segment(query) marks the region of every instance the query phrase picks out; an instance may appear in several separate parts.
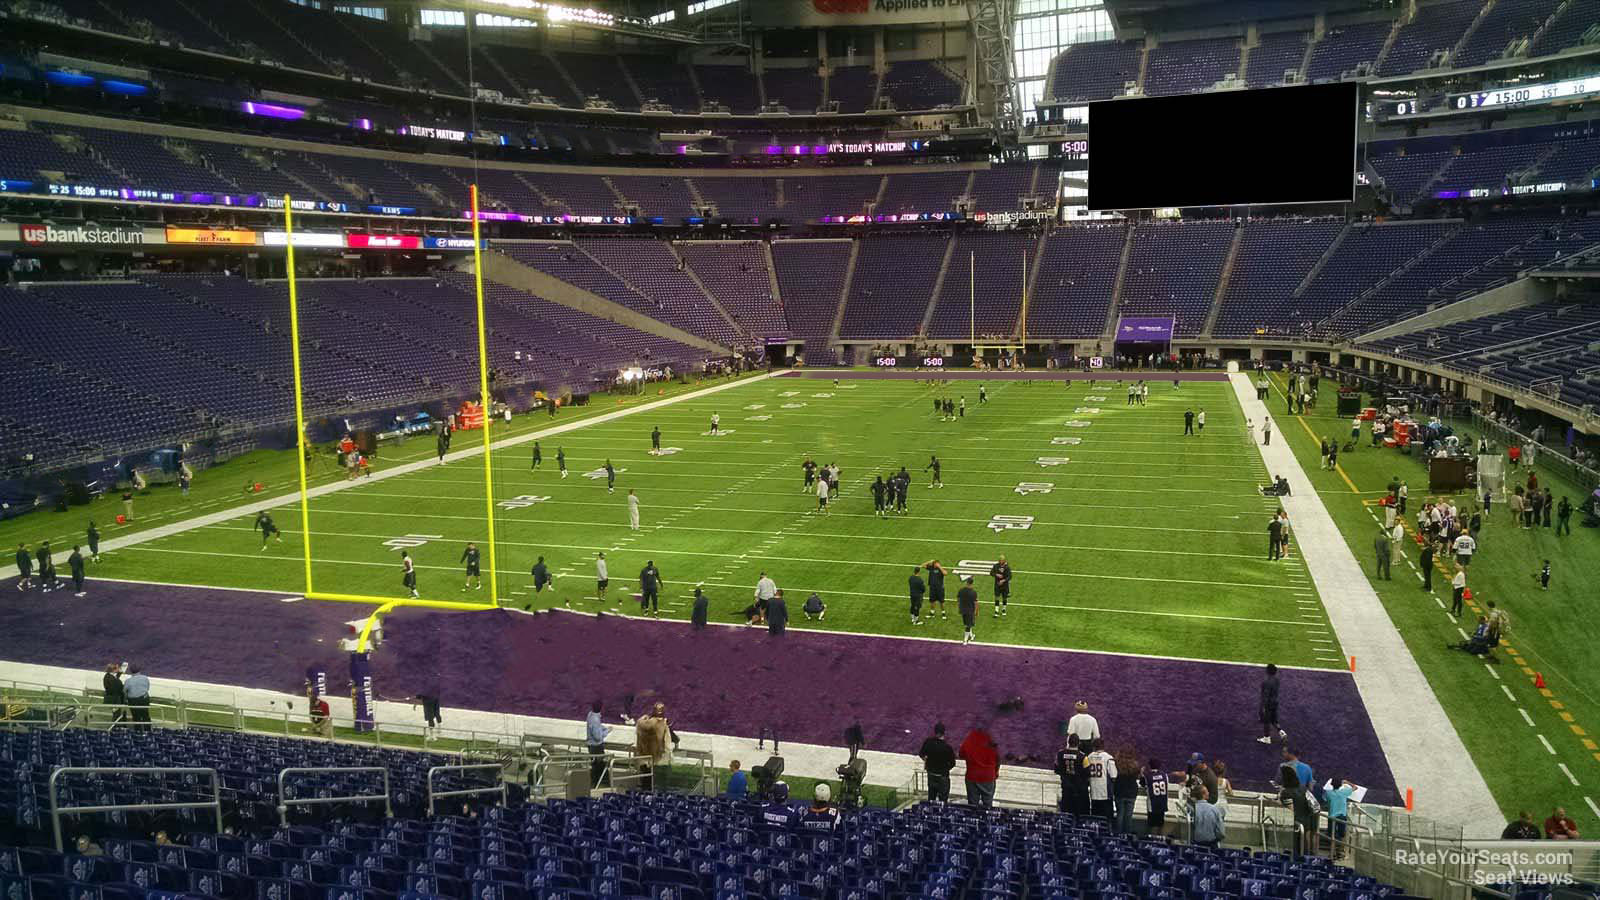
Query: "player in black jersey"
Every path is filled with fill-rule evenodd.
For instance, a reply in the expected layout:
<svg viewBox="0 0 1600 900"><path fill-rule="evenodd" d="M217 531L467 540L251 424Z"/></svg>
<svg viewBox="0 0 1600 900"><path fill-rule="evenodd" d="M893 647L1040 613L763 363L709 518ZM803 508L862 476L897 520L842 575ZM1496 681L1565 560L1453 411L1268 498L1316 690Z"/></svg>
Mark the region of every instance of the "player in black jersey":
<svg viewBox="0 0 1600 900"><path fill-rule="evenodd" d="M475 590L481 589L480 566L480 552L475 543L469 542L464 549L459 561L465 563L465 582L462 589L463 593L470 588Z"/></svg>
<svg viewBox="0 0 1600 900"><path fill-rule="evenodd" d="M275 537L281 543L281 534L268 511L262 510L258 515L253 526L253 530L260 530L262 537L262 544L260 549L264 550L270 538Z"/></svg>

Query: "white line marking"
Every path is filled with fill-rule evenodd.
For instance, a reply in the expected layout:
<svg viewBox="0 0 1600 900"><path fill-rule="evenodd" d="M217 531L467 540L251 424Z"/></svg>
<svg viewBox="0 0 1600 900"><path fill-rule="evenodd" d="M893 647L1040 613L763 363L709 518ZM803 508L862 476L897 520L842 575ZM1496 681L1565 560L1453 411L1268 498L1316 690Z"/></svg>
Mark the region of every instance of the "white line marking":
<svg viewBox="0 0 1600 900"><path fill-rule="evenodd" d="M1558 763L1558 767L1567 777L1572 785L1579 786L1580 782L1571 771L1565 763Z"/></svg>
<svg viewBox="0 0 1600 900"><path fill-rule="evenodd" d="M1531 717L1524 708L1519 708L1519 712L1522 716L1529 727L1536 727Z"/></svg>
<svg viewBox="0 0 1600 900"><path fill-rule="evenodd" d="M1548 740L1542 734L1538 734L1537 737L1549 754L1553 755L1557 754L1555 750Z"/></svg>

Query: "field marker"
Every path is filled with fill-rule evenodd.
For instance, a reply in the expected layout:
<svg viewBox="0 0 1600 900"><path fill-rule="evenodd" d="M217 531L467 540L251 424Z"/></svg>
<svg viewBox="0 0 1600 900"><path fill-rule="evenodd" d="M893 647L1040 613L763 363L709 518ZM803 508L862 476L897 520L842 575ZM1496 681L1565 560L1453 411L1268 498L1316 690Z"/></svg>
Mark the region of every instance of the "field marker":
<svg viewBox="0 0 1600 900"><path fill-rule="evenodd" d="M1595 800L1591 797L1585 796L1585 801L1597 817L1600 817L1600 805L1597 805Z"/></svg>
<svg viewBox="0 0 1600 900"><path fill-rule="evenodd" d="M1578 786L1581 784L1565 763L1558 763L1558 767L1567 777L1572 785Z"/></svg>
<svg viewBox="0 0 1600 900"><path fill-rule="evenodd" d="M1537 737L1549 754L1556 755L1556 751L1547 739L1542 734L1538 734Z"/></svg>
<svg viewBox="0 0 1600 900"><path fill-rule="evenodd" d="M1521 715L1529 727L1536 727L1534 722L1531 717L1524 708L1519 707L1518 711Z"/></svg>
<svg viewBox="0 0 1600 900"><path fill-rule="evenodd" d="M1498 672L1491 666L1487 663L1484 663L1485 667L1489 672L1496 680L1500 679Z"/></svg>

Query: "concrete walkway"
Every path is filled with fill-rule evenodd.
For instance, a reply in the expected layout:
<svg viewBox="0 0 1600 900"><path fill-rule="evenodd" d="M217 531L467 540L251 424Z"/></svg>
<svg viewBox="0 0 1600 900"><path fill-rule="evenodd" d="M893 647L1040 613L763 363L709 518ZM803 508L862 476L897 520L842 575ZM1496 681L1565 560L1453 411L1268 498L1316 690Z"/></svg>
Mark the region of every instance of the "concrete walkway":
<svg viewBox="0 0 1600 900"><path fill-rule="evenodd" d="M1483 778L1359 564L1273 419L1273 443L1261 446L1261 424L1270 414L1247 373L1231 375L1237 399L1254 429L1253 438L1271 475L1286 477L1293 493L1281 503L1289 514L1295 547L1304 559L1344 652L1357 658L1356 684L1400 790L1414 790L1416 814L1464 828L1467 837L1497 838L1505 821Z"/></svg>
<svg viewBox="0 0 1600 900"><path fill-rule="evenodd" d="M297 503L299 492L290 493L229 507L219 511L103 540L99 546L103 553L204 527L219 524L238 518ZM773 377L780 373L770 373L749 378L740 378L710 387L564 423L496 442L494 448L499 450L553 437L564 433L689 400L697 399ZM310 488L306 493L310 500L437 466L438 458L431 457L377 471L367 478L345 480ZM483 455L481 444L445 454L446 463L470 459ZM19 572L14 564L0 568L0 578L15 577Z"/></svg>

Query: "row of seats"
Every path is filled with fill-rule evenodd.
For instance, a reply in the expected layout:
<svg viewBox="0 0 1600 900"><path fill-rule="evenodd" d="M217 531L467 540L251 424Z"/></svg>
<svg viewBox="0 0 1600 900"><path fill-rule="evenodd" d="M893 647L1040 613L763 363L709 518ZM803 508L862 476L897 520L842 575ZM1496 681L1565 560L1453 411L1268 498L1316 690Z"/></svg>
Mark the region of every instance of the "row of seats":
<svg viewBox="0 0 1600 900"><path fill-rule="evenodd" d="M1038 161L973 171L832 175L825 171L769 177L703 173L688 177L581 171L475 168L465 159L458 166L412 162L362 155L244 147L222 134L201 141L109 129L39 123L26 130L0 129L0 179L35 180L59 172L73 182L150 189L297 197L361 205L376 204L414 208L425 213L457 217L470 206L469 187L477 181L484 207L541 215L618 215L629 209L675 222L712 208L722 217L743 221L781 219L802 223L826 215L860 214L876 201L876 213L950 211L959 198L971 197L980 211L995 212L1021 210L1027 198L1053 199L1060 169Z"/></svg>
<svg viewBox="0 0 1600 900"><path fill-rule="evenodd" d="M1129 84L1136 84L1147 97L1204 91L1232 75L1252 88L1333 80L1360 74L1402 76L1437 65L1457 68L1480 65L1512 52L1531 57L1552 54L1581 43L1587 31L1600 21L1600 6L1580 0L1447 0L1417 6L1415 15L1387 16L1327 25L1319 38L1308 30L1270 31L1271 23L1263 23L1257 42L1246 51L1241 37L1148 42L1143 39L1076 43L1053 60L1046 95L1059 102L1084 102L1121 96Z"/></svg>
<svg viewBox="0 0 1600 900"><path fill-rule="evenodd" d="M287 289L283 282L254 282L235 277L149 275L126 281L39 284L0 288L0 371L16 389L4 419L15 427L0 429L0 459L69 446L116 454L193 439L229 425L257 427L294 418ZM476 344L472 283L465 276L300 282L300 319L306 414L311 417L412 406L476 394L479 374L474 356L460 351ZM593 316L508 287L489 284L489 357L503 384L514 391L587 386L641 360L685 368L706 354L696 348Z"/></svg>
<svg viewBox="0 0 1600 900"><path fill-rule="evenodd" d="M1442 366L1465 374L1485 375L1528 389L1555 378L1558 390L1548 395L1572 405L1600 404L1600 353L1592 349L1600 339L1600 310L1582 302L1557 302L1540 304L1368 342L1363 347L1406 359Z"/></svg>
<svg viewBox="0 0 1600 900"><path fill-rule="evenodd" d="M982 897L990 900L1272 897L1362 900L1405 897L1400 891L1321 858L1200 847L1115 832L1105 820L1046 812L924 805L900 812L872 809L802 822L799 808L757 801L642 793L608 794L598 798L478 808L466 815L421 819L406 815L365 822L335 816L315 826L248 822L223 834L188 822L176 843L144 840L127 822L103 822L67 854L44 849L34 840L0 845L0 896L8 900L169 900L187 896L234 900L519 900L646 896L668 900L747 900L770 897L853 900ZM335 745L229 736L264 752L254 776L265 781L295 743L354 759L363 752ZM167 762L187 761L194 734L131 737ZM25 754L43 766L72 760L49 742L24 739ZM388 760L403 772L429 764L425 755ZM231 756L226 764L249 766Z"/></svg>
<svg viewBox="0 0 1600 900"><path fill-rule="evenodd" d="M885 99L899 110L925 110L962 103L965 86L949 69L927 60L890 63L880 75L867 66L838 64L828 73L814 64L796 68L768 66L762 74L753 72L747 62L688 65L671 55L638 53L610 54L539 50L513 42L524 35L519 29L496 37L493 29L481 29L473 46L450 29L428 29L416 36L403 24L276 0L244 0L201 12L183 3L153 2L132 8L99 0L37 0L28 6L53 18L85 23L98 30L169 40L184 47L276 63L296 68L458 96L469 96L471 81L510 98L547 101L581 110L590 98L605 100L621 110L638 111L646 101L665 104L677 112L698 113L710 102L721 103L739 115L759 112L762 99L788 107L791 112L810 114L835 101L843 113L864 113Z"/></svg>

